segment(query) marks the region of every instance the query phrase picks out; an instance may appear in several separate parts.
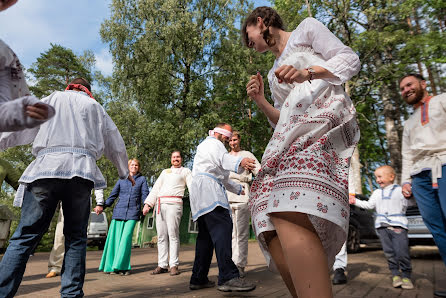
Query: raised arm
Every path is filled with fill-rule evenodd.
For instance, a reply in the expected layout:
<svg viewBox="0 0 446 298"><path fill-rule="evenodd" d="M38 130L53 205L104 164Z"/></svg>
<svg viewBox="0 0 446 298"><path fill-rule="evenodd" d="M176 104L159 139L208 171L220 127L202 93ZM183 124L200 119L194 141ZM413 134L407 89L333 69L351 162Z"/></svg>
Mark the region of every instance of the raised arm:
<svg viewBox="0 0 446 298"><path fill-rule="evenodd" d="M319 70L322 72L316 74L316 78L324 78L333 84L339 85L345 82L360 71L360 61L358 55L349 47L345 45L325 26L320 22L313 18L306 18L297 28L299 34L292 40L295 45L302 44L309 45L326 60L325 69L328 73L324 73L324 70ZM329 72L335 77L330 78ZM319 71L315 69L317 73Z"/></svg>
<svg viewBox="0 0 446 298"><path fill-rule="evenodd" d="M128 166L128 156L127 156L125 144L120 134L118 129L108 114L104 110L105 131L103 137L105 146L104 151L104 155L117 167L118 173L120 179L127 179L129 175Z"/></svg>

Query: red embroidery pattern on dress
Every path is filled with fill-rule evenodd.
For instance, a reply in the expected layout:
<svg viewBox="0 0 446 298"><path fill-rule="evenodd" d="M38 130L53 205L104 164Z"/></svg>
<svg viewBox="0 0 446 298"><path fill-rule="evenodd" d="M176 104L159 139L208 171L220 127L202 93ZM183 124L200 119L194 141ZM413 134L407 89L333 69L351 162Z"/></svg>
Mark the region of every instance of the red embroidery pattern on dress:
<svg viewBox="0 0 446 298"><path fill-rule="evenodd" d="M328 212L328 208L327 205L323 205L322 203L317 203L317 210L323 212L323 213L327 213Z"/></svg>
<svg viewBox="0 0 446 298"><path fill-rule="evenodd" d="M300 192L296 191L297 192L292 192L290 196L290 200L297 200L299 198L300 194Z"/></svg>

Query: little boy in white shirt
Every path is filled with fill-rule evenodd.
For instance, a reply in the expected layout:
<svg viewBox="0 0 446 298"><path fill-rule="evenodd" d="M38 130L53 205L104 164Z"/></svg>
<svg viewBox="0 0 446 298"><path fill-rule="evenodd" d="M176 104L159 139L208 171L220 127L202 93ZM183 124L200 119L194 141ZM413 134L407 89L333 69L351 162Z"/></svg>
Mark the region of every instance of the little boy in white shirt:
<svg viewBox="0 0 446 298"><path fill-rule="evenodd" d="M396 174L392 167L386 165L378 168L375 172L376 182L380 185L380 189L375 190L367 201L358 200L354 197L349 198L350 204L366 209L376 209L376 215L375 226L379 235L384 253L387 259L389 268L392 274L392 283L394 288L401 287L404 289L413 289L413 284L410 278L412 269L409 248L407 220L405 213L410 202L402 195L401 186L394 184ZM400 276L400 269L401 273L402 279Z"/></svg>

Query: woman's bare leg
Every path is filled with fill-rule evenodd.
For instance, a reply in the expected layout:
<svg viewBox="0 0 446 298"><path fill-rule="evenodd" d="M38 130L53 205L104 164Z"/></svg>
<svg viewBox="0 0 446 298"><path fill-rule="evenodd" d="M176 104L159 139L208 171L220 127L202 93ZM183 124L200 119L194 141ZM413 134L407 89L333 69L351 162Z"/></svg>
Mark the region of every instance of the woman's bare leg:
<svg viewBox="0 0 446 298"><path fill-rule="evenodd" d="M282 248L278 237L276 231L271 231L269 232L264 232L263 234L265 238L266 242L268 246L268 250L277 268L289 291L293 297L297 297L297 295L289 269L284 257Z"/></svg>
<svg viewBox="0 0 446 298"><path fill-rule="evenodd" d="M270 217L276 229L277 233L282 249L285 262L288 266L294 286L300 298L315 297L325 298L333 297L326 254L319 238L306 214L291 212L282 212L280 213L271 213Z"/></svg>

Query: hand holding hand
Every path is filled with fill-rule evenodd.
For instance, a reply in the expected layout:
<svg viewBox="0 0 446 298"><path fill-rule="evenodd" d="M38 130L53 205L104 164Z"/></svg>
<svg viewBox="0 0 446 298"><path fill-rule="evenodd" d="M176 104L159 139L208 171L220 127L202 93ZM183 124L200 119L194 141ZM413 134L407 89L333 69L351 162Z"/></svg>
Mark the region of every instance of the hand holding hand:
<svg viewBox="0 0 446 298"><path fill-rule="evenodd" d="M148 204L145 204L143 208L143 215L146 215L148 212L149 214L149 212L151 208Z"/></svg>
<svg viewBox="0 0 446 298"><path fill-rule="evenodd" d="M94 208L94 212L98 215L102 213L103 211L103 206L97 206Z"/></svg>
<svg viewBox="0 0 446 298"><path fill-rule="evenodd" d="M38 103L32 106L26 106L26 115L37 120L44 120L48 119L48 108L47 106L43 104Z"/></svg>
<svg viewBox="0 0 446 298"><path fill-rule="evenodd" d="M408 184L404 184L402 188L402 193L405 198L408 199L412 197L412 188L410 183L406 183Z"/></svg>
<svg viewBox="0 0 446 298"><path fill-rule="evenodd" d="M244 168L249 171L253 170L255 167L255 160L250 158L246 158L248 157L245 158L244 157L240 163L240 165Z"/></svg>
<svg viewBox="0 0 446 298"><path fill-rule="evenodd" d="M349 194L349 204L355 204L356 202L356 198L354 194Z"/></svg>
<svg viewBox="0 0 446 298"><path fill-rule="evenodd" d="M310 76L309 72L307 70L303 69L299 70L290 65L283 65L276 69L274 73L277 78L279 83L285 82L286 83L290 84L295 82L298 83L302 83L308 80L309 80Z"/></svg>

